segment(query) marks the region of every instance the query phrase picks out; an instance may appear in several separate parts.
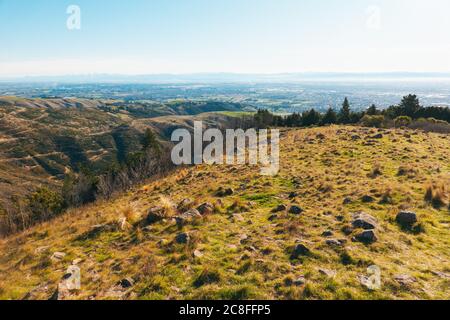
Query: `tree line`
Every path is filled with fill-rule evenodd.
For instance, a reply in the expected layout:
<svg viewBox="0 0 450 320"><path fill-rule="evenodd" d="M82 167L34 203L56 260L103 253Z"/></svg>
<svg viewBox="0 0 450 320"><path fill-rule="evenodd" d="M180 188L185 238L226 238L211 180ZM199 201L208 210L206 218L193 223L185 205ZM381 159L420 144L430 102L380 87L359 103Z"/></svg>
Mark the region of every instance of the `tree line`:
<svg viewBox="0 0 450 320"><path fill-rule="evenodd" d="M402 124L408 124L417 119L425 118L429 118L450 123L450 108L433 106L429 107L423 107L416 95L411 94L404 97L400 103L383 110L378 109L375 105L371 105L370 107L363 111L356 112L351 110L350 103L347 97L338 111L330 107L325 113L321 113L313 109L299 113L293 113L286 116L276 115L265 109L258 110L254 117L255 124L259 127L275 126L280 127L297 127L320 126L335 124L339 124L346 125L359 123L376 126L387 120L392 120L397 123Z"/></svg>

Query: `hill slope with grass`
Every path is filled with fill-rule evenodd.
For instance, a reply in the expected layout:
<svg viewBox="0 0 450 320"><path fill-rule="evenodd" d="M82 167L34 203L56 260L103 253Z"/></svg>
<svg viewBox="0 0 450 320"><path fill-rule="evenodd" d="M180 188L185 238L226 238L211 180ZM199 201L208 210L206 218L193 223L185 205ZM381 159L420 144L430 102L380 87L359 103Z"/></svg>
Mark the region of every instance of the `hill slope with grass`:
<svg viewBox="0 0 450 320"><path fill-rule="evenodd" d="M448 191L450 184L450 139L449 135L400 130L380 130L364 128L332 126L321 128L282 131L280 171L276 177L261 177L257 167L239 166L202 166L182 168L113 199L70 211L63 216L0 242L0 299L185 299L450 299L450 219ZM81 290L65 291L62 279L71 264L81 269ZM381 270L381 289L371 291L367 286L367 268L373 264Z"/></svg>

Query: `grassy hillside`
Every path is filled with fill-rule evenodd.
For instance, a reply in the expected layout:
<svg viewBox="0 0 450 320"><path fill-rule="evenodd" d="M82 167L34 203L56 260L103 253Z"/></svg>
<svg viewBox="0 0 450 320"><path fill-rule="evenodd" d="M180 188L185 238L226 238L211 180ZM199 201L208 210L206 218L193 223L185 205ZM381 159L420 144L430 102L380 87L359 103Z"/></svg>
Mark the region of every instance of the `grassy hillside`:
<svg viewBox="0 0 450 320"><path fill-rule="evenodd" d="M52 186L60 186L65 175L69 172L77 171L82 165L98 172L110 167L112 163L125 161L128 155L141 149L140 142L146 127L152 127L152 122L149 117L164 115L171 117L177 114L196 114L209 111L238 110L242 107L236 104L213 102L187 102L179 101L168 104L126 103L119 101L80 99L69 98L65 99L29 99L14 97L0 97L0 212L2 207L15 205L15 199L27 194L41 185ZM164 119L157 120L158 124L164 125Z"/></svg>
<svg viewBox="0 0 450 320"><path fill-rule="evenodd" d="M109 202L99 203L69 212L62 217L0 242L0 299L47 299L53 295L67 268L76 263L81 269L81 290L65 294L65 299L254 299L449 299L450 269L450 214L448 204L448 187L450 183L450 139L448 135L398 130L380 130L352 127L328 127L324 128L283 131L281 139L281 171L276 177L260 177L258 168L243 166L202 166L180 169L166 177L140 187ZM377 241L370 244L353 241L363 230L353 225L353 214L362 211L375 218ZM371 292L361 281L369 265L377 265L381 270L382 289ZM418 223L408 228L400 226L396 220L397 213L407 210L417 213ZM195 211L182 215L204 203L211 204L210 212L199 217ZM225 191L220 198L217 193L221 188Z"/></svg>

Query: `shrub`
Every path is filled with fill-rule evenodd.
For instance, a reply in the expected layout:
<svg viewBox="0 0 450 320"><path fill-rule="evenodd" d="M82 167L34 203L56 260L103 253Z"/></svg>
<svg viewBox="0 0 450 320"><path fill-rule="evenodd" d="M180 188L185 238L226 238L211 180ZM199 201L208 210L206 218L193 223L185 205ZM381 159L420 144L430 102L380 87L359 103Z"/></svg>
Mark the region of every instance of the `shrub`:
<svg viewBox="0 0 450 320"><path fill-rule="evenodd" d="M379 128L383 127L383 126L385 119L383 115L377 115L369 116L371 115L366 115L360 120L361 125L368 127L374 127Z"/></svg>
<svg viewBox="0 0 450 320"><path fill-rule="evenodd" d="M395 126L396 127L405 127L409 126L412 122L412 118L408 116L399 116L394 120Z"/></svg>
<svg viewBox="0 0 450 320"><path fill-rule="evenodd" d="M63 200L62 196L58 193L50 190L44 186L28 196L28 206L31 212L31 218L32 222L36 222L45 221L59 214L63 211Z"/></svg>

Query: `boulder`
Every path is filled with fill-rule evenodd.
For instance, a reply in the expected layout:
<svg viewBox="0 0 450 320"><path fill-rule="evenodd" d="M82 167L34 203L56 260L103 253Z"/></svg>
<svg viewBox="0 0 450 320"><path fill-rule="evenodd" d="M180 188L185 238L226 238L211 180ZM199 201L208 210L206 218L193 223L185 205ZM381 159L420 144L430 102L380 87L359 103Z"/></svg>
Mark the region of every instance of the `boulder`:
<svg viewBox="0 0 450 320"><path fill-rule="evenodd" d="M198 212L202 215L206 215L211 214L214 212L214 207L211 203L207 203L207 202L202 204L197 208Z"/></svg>
<svg viewBox="0 0 450 320"><path fill-rule="evenodd" d="M302 256L307 256L312 252L303 244L297 244L294 248L291 254L291 259L297 259Z"/></svg>
<svg viewBox="0 0 450 320"><path fill-rule="evenodd" d="M286 211L287 209L288 208L284 205L283 204L279 205L271 211L273 212L271 213L276 213Z"/></svg>
<svg viewBox="0 0 450 320"><path fill-rule="evenodd" d="M353 220L352 224L354 228L361 228L367 230L376 229L378 226L377 219L374 217L366 213L362 212L353 215Z"/></svg>
<svg viewBox="0 0 450 320"><path fill-rule="evenodd" d="M371 203L375 201L375 200L372 196L366 195L364 195L361 199L362 202L365 203Z"/></svg>
<svg viewBox="0 0 450 320"><path fill-rule="evenodd" d="M185 244L189 243L189 242L191 238L189 234L187 233L179 233L175 238L176 243L181 244Z"/></svg>
<svg viewBox="0 0 450 320"><path fill-rule="evenodd" d="M195 209L192 209L176 217L175 218L177 225L180 226L180 227L192 222L193 220L197 218L201 218L202 216L199 212L199 211Z"/></svg>
<svg viewBox="0 0 450 320"><path fill-rule="evenodd" d="M300 207L295 205L290 207L289 212L291 214L300 215L304 210Z"/></svg>
<svg viewBox="0 0 450 320"><path fill-rule="evenodd" d="M165 212L163 208L161 207L155 207L150 209L149 210L146 218L146 222L149 224L152 224L163 220L165 217Z"/></svg>
<svg viewBox="0 0 450 320"><path fill-rule="evenodd" d="M346 242L346 240L342 239L330 239L325 241L328 246L332 246L339 247L344 246Z"/></svg>
<svg viewBox="0 0 450 320"><path fill-rule="evenodd" d="M51 255L51 260L56 261L61 261L66 255L66 253L60 252L54 252L52 256Z"/></svg>
<svg viewBox="0 0 450 320"><path fill-rule="evenodd" d="M354 237L354 240L365 244L371 244L377 241L378 239L374 230L366 230Z"/></svg>
<svg viewBox="0 0 450 320"><path fill-rule="evenodd" d="M121 280L116 284L116 285L124 289L126 289L130 288L135 285L133 284L135 283L133 279L131 278L125 278Z"/></svg>
<svg viewBox="0 0 450 320"><path fill-rule="evenodd" d="M407 228L411 228L412 226L418 222L417 216L416 213L407 211L402 211L397 214L396 219L397 223L403 227Z"/></svg>

